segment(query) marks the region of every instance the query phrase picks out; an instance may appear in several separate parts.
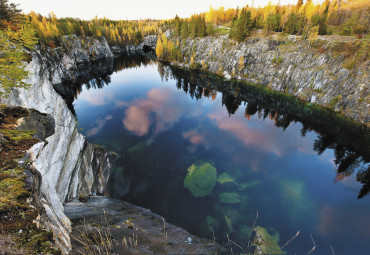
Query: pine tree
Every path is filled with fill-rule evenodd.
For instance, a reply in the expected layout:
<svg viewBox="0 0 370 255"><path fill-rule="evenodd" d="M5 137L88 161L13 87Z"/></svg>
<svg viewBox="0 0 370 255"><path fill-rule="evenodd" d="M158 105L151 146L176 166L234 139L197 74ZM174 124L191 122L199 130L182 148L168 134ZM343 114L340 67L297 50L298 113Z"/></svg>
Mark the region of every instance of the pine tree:
<svg viewBox="0 0 370 255"><path fill-rule="evenodd" d="M35 32L29 24L24 23L23 25L19 24L18 30L14 31L9 28L8 29L0 30L0 82L3 92L0 92L0 96L6 96L10 91L11 87L17 87L26 88L30 85L24 81L28 76L28 71L25 70L25 60L27 59L27 55L24 52L24 48L33 49L37 41L35 36Z"/></svg>

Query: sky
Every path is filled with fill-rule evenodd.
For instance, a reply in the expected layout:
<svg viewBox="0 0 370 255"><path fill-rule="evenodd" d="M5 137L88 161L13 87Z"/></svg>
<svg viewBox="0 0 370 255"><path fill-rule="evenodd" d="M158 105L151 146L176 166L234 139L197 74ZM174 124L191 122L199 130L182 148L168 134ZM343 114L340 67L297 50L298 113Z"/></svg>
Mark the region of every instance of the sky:
<svg viewBox="0 0 370 255"><path fill-rule="evenodd" d="M32 10L45 16L47 16L52 10L58 18L65 17L73 17L88 20L93 18L97 15L99 17L105 17L116 20L129 19L144 19L148 18L155 19L165 19L174 18L176 14L183 18L189 17L193 14L208 11L210 6L214 8L218 8L222 6L226 8L231 8L242 7L248 4L252 5L252 0L183 0L179 1L171 0L11 0L9 1L18 4L24 13L28 13ZM255 0L253 4L262 6L267 4L269 0ZM281 4L295 4L298 0L281 0ZM279 0L271 0L272 3L277 3Z"/></svg>

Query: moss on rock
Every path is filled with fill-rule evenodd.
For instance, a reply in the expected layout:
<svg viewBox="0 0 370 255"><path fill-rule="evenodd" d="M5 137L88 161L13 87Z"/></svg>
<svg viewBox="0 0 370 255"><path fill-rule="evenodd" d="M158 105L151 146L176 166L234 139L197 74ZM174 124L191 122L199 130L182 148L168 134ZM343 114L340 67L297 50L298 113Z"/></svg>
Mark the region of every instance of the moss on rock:
<svg viewBox="0 0 370 255"><path fill-rule="evenodd" d="M270 235L267 230L268 229L258 226L254 229L256 235L253 241L253 244L258 248L254 254L285 254L285 253L281 248L278 243L280 240L279 234L277 233L274 235Z"/></svg>
<svg viewBox="0 0 370 255"><path fill-rule="evenodd" d="M216 183L217 179L217 169L213 166L213 162L209 161L197 161L188 168L188 173L185 178L184 183L184 187L190 190L194 197L203 197L211 194Z"/></svg>

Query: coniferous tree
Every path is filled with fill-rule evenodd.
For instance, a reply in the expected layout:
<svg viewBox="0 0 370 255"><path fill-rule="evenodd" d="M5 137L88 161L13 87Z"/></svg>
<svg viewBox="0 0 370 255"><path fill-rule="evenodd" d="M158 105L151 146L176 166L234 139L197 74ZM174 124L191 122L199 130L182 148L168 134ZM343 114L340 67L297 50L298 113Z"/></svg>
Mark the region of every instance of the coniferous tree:
<svg viewBox="0 0 370 255"><path fill-rule="evenodd" d="M182 23L181 30L181 37L183 38L187 38L189 33L188 28L188 23L189 22L185 21Z"/></svg>
<svg viewBox="0 0 370 255"><path fill-rule="evenodd" d="M296 34L298 32L299 26L299 16L294 12L292 12L288 17L288 19L286 23L285 24L284 29L286 33L291 34Z"/></svg>
<svg viewBox="0 0 370 255"><path fill-rule="evenodd" d="M28 57L24 50L25 49L32 50L37 41L35 37L35 32L27 21L18 15L21 10L17 10L15 4L9 4L7 0L0 0L0 24L3 24L0 27L0 84L1 88L0 93L0 97L8 94L11 88L16 87L25 88L29 86L24 80L28 77L28 72L25 68L25 62Z"/></svg>
<svg viewBox="0 0 370 255"><path fill-rule="evenodd" d="M212 35L214 32L213 24L210 22L209 22L206 27L206 35Z"/></svg>
<svg viewBox="0 0 370 255"><path fill-rule="evenodd" d="M250 31L252 27L251 12L243 8L241 12L240 16L236 24L236 26L234 38L235 39L239 42L240 42L244 41L246 37L250 35Z"/></svg>
<svg viewBox="0 0 370 255"><path fill-rule="evenodd" d="M233 39L234 39L236 35L236 31L237 27L238 19L239 18L235 17L232 20L231 27L229 33L229 37Z"/></svg>
<svg viewBox="0 0 370 255"><path fill-rule="evenodd" d="M203 37L207 35L206 31L207 29L205 19L204 17L200 17L199 22L199 30L198 28L199 33L198 36Z"/></svg>
<svg viewBox="0 0 370 255"><path fill-rule="evenodd" d="M15 24L21 21L22 17L21 14L21 10L17 8L17 5L13 3L8 3L8 0L0 0L0 29L5 28L7 25L7 23L13 23Z"/></svg>
<svg viewBox="0 0 370 255"><path fill-rule="evenodd" d="M198 18L197 18L193 16L192 15L189 26L190 33L190 37L193 38L197 37L198 33L198 27L197 22L198 24Z"/></svg>
<svg viewBox="0 0 370 255"><path fill-rule="evenodd" d="M178 20L177 19L175 26L175 36L178 37L181 35L181 22Z"/></svg>

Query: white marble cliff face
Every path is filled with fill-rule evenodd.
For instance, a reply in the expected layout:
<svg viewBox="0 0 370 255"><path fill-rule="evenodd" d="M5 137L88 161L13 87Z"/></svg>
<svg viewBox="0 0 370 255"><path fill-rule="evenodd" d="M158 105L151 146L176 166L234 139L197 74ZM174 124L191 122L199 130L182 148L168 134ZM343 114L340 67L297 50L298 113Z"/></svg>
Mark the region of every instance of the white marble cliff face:
<svg viewBox="0 0 370 255"><path fill-rule="evenodd" d="M102 149L86 142L86 138L80 134L76 125L76 120L62 97L54 90L53 85L61 83L64 77L73 78L79 75L79 65L89 63L92 55L95 59L104 58L112 58L113 54L104 38L89 40L89 46L84 47L79 39L73 36L71 43L71 48L59 54L61 61L52 64L52 68L48 70L48 75L42 74L40 70L46 70L45 65L49 60L34 54L32 61L27 67L31 75L27 81L32 86L28 89L19 89L12 91L9 97L0 101L2 103L34 109L52 116L55 121L55 133L47 138L45 142L39 142L29 150L34 167L42 174L41 195L41 200L47 216L44 225L53 232L56 243L66 255L71 248L69 233L71 229L71 223L64 213L63 203L77 198L81 195L92 195L98 193L102 193L114 158L113 154L107 153Z"/></svg>

